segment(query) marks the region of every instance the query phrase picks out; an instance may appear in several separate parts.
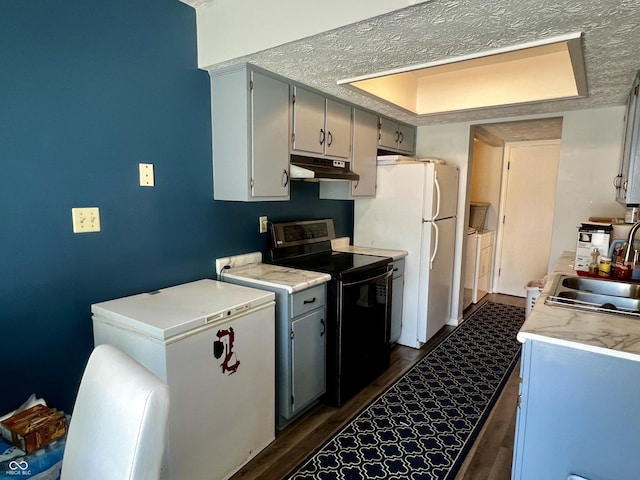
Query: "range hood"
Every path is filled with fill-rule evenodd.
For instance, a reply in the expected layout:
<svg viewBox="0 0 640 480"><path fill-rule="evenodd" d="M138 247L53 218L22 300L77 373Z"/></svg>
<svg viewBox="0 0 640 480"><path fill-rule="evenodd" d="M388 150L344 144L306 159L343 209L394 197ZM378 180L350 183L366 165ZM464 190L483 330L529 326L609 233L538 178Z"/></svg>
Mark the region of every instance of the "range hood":
<svg viewBox="0 0 640 480"><path fill-rule="evenodd" d="M350 162L346 161L307 157L295 155L291 155L290 162L290 176L291 180L315 181L336 181L340 180L353 181L359 180L359 175L350 170Z"/></svg>

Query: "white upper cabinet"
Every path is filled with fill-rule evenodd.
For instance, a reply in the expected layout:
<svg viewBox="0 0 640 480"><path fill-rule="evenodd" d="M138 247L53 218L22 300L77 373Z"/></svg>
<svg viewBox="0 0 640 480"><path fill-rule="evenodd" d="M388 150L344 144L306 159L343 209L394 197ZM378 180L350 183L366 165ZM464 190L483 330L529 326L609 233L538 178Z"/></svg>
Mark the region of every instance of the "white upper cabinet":
<svg viewBox="0 0 640 480"><path fill-rule="evenodd" d="M379 149L402 153L411 155L415 154L415 127L398 122L381 116L379 119L380 124Z"/></svg>
<svg viewBox="0 0 640 480"><path fill-rule="evenodd" d="M353 148L353 154L351 158L351 169L361 177L358 181L346 182L321 182L319 190L320 198L329 199L341 199L345 200L369 197L375 197L376 188L378 130L378 115L354 107L353 112L353 134L352 138Z"/></svg>
<svg viewBox="0 0 640 480"><path fill-rule="evenodd" d="M328 98L321 94L313 92L299 86L293 86L293 115L291 143L292 153L307 156L325 156L335 158L349 159L351 152L351 107L347 104Z"/></svg>
<svg viewBox="0 0 640 480"><path fill-rule="evenodd" d="M230 68L210 72L211 82L214 200L255 201L289 200L289 83L251 65L244 64Z"/></svg>

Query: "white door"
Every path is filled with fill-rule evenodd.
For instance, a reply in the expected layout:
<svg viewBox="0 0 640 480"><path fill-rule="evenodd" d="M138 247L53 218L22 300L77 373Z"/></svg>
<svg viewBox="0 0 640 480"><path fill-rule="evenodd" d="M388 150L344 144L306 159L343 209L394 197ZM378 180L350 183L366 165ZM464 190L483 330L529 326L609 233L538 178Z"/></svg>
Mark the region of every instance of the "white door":
<svg viewBox="0 0 640 480"><path fill-rule="evenodd" d="M503 220L498 226L498 240L494 276L495 280L494 291L500 293L522 297L526 296L526 285L529 281L539 279L546 275L550 249L560 148L560 141L550 142L525 142L507 145L505 149L505 160L508 166L503 181L502 189L501 216Z"/></svg>

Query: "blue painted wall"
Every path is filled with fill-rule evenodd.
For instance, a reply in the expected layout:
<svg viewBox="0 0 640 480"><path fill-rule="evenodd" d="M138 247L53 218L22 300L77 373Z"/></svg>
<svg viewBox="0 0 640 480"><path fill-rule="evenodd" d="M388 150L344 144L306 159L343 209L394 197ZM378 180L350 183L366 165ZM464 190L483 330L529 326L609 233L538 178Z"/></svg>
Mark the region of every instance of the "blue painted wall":
<svg viewBox="0 0 640 480"><path fill-rule="evenodd" d="M33 0L28 2L9 0L0 5L0 305L1 365L0 414L15 408L32 393L45 398L51 406L70 412L82 372L93 346L90 309L92 303L213 276L215 257L266 249L266 235L257 233L259 215L268 215L271 220L334 217L338 235L352 235L353 202L318 200L318 184L292 183L290 202L241 203L213 201L209 75L197 69L195 11L177 0ZM72 234L71 207L100 206L102 233ZM140 162L155 164L156 188L138 187L138 166Z"/></svg>

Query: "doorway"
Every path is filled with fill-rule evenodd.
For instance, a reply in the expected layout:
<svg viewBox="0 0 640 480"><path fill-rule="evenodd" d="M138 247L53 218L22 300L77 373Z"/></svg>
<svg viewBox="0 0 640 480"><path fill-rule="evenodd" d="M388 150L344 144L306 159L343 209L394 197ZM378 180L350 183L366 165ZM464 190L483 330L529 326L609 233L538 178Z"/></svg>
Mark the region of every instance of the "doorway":
<svg viewBox="0 0 640 480"><path fill-rule="evenodd" d="M553 118L479 125L473 128L474 140L473 153L470 164L470 178L467 202L486 202L490 205L483 229L493 232L495 239L492 246L490 266L489 292L525 297L527 281L540 279L546 274L549 256L559 158L562 117Z"/></svg>
<svg viewBox="0 0 640 480"><path fill-rule="evenodd" d="M494 265L494 292L522 297L526 296L526 286L529 281L540 279L546 275L550 249L560 148L560 141L528 142L507 145L505 149L505 162L501 193L500 220L498 227L496 247L496 261Z"/></svg>

